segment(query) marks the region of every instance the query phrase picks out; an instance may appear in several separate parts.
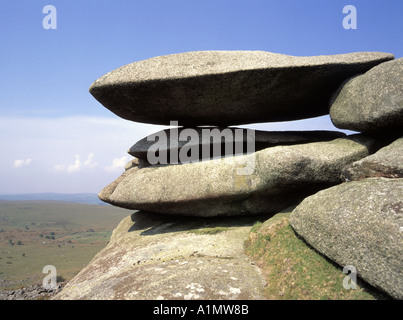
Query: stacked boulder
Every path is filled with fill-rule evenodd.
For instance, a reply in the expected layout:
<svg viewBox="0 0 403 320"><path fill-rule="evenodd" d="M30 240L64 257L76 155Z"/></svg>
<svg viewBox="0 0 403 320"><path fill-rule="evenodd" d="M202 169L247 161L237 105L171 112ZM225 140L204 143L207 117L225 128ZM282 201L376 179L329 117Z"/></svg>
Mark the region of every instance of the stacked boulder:
<svg viewBox="0 0 403 320"><path fill-rule="evenodd" d="M290 223L294 230L314 248L343 267L348 266L366 281L397 299L403 299L403 136L403 60L386 53L366 52L314 57L297 57L258 51L206 51L167 55L129 64L104 75L92 84L89 91L103 105L117 115L130 121L173 126L137 141L127 152L134 157L126 166L124 173L99 193L99 199L116 206L160 214L200 217L255 215L263 213L276 213L289 206L300 203L291 214ZM233 126L254 123L304 119L329 114L335 127L360 132L348 136L341 132L325 131L277 132L248 130Z"/></svg>
<svg viewBox="0 0 403 320"><path fill-rule="evenodd" d="M403 58L381 63L365 73L347 80L336 92L330 101L330 115L334 124L340 128L364 132L378 138L387 137L393 142L375 153L344 167L342 171L343 183L319 192L305 199L291 214L290 223L296 232L320 252L343 267L347 266L367 282L397 299L403 299L403 133Z"/></svg>
<svg viewBox="0 0 403 320"><path fill-rule="evenodd" d="M142 139L130 148L129 152L134 158L126 166L126 171L98 194L101 200L121 207L165 214L208 217L219 216L252 215L263 213L275 213L321 190L341 183L343 168L377 151L385 142L384 137L359 134L348 136L340 132L321 131L283 132L257 131L231 127L251 123L296 120L329 114L328 102L347 79L371 70L378 65L394 62L391 53L366 52L324 56L298 57L259 51L204 51L168 55L137 62L119 68L101 77L91 85L90 92L100 103L120 117L131 121L175 126ZM342 91L332 105L342 104Z"/></svg>

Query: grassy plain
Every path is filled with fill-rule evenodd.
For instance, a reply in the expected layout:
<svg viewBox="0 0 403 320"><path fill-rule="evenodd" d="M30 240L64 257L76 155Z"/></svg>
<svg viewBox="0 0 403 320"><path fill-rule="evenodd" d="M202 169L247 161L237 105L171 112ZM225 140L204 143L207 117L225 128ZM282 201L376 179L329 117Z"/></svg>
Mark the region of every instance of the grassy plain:
<svg viewBox="0 0 403 320"><path fill-rule="evenodd" d="M133 210L126 210L107 205L97 205L68 202L46 201L0 201L0 291L23 287L33 284L40 283L47 274L42 273L44 265L52 265L56 267L58 280L69 280L83 268L108 242L112 231L123 218L131 214Z"/></svg>

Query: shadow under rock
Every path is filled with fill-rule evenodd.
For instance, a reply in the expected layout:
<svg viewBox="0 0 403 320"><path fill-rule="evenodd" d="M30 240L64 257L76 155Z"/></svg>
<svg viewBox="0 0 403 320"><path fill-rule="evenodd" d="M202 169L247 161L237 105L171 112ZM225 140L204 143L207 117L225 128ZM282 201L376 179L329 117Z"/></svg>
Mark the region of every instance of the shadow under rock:
<svg viewBox="0 0 403 320"><path fill-rule="evenodd" d="M245 216L208 217L192 217L171 215L167 215L143 211L136 211L131 216L131 220L133 221L133 225L129 228L128 232L139 231L143 230L139 235L152 235L172 232L176 232L194 230L199 230L209 228L225 228L251 226L258 221L262 222L268 219L274 215L273 213L268 214Z"/></svg>

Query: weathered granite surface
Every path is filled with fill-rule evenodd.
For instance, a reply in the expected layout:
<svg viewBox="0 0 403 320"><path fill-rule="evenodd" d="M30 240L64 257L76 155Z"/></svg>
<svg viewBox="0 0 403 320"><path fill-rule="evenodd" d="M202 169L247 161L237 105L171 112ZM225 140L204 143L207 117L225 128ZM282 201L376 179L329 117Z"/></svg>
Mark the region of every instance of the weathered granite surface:
<svg viewBox="0 0 403 320"><path fill-rule="evenodd" d="M347 129L362 132L372 132L382 134L390 132L397 132L403 134L403 58L382 63L363 74L355 77L343 84L333 97L330 106L330 114L332 121L337 128Z"/></svg>
<svg viewBox="0 0 403 320"><path fill-rule="evenodd" d="M369 155L378 141L361 135L355 135L326 142L319 142L288 146L278 146L262 150L251 154L194 163L173 165L135 166L126 171L116 180L99 193L101 200L120 207L168 214L192 216L246 215L277 212L324 188L342 182L341 171L347 165Z"/></svg>
<svg viewBox="0 0 403 320"><path fill-rule="evenodd" d="M120 117L138 122L169 125L171 121L179 121L179 125L187 126L208 125L224 126L251 123L292 120L308 118L328 114L329 98L345 79L368 70L380 63L394 58L393 54L374 52L358 52L346 54L323 56L299 57L261 51L196 51L162 56L132 63L119 68L101 77L91 85L90 92L100 103Z"/></svg>
<svg viewBox="0 0 403 320"><path fill-rule="evenodd" d="M359 181L347 182L321 191L312 196L308 197L291 213L290 222L295 231L317 250L343 267L349 265L354 266L359 276L372 285L386 292L394 298L403 299L403 195L403 179L370 178Z"/></svg>

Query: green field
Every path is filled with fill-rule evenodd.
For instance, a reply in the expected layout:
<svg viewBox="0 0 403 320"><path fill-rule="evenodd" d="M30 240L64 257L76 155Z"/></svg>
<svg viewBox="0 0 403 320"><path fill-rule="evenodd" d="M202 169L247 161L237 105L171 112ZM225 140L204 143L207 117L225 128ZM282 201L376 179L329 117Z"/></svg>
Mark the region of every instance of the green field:
<svg viewBox="0 0 403 320"><path fill-rule="evenodd" d="M123 218L131 214L133 210L126 210L107 205L96 205L67 202L45 201L0 201L0 291L23 287L33 284L40 284L47 274L42 273L43 267L47 265L52 265L56 267L59 282L70 279L82 269L100 250L106 246L112 231Z"/></svg>

